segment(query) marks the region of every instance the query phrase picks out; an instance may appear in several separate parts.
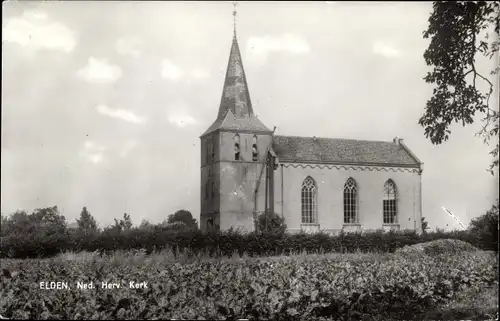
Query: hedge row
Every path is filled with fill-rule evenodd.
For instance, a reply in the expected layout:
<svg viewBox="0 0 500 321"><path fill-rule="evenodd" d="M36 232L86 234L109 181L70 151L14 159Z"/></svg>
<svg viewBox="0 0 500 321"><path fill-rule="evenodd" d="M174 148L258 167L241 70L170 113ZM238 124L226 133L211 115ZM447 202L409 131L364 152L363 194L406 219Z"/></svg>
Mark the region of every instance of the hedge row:
<svg viewBox="0 0 500 321"><path fill-rule="evenodd" d="M48 235L44 233L3 236L1 239L0 256L14 258L49 257L65 251L111 252L117 250L145 249L148 253L166 248L176 251L183 251L188 250L194 253L201 253L219 256L230 256L236 253L252 256L266 256L296 253L305 251L309 253L350 252L392 252L401 247L438 239L457 239L468 242L477 247L486 250L497 250L497 241L473 234L469 231L433 232L420 235L412 231L356 233L347 233L333 236L325 233L307 234L303 233L299 234L262 234L250 233L244 234L232 231L209 234L205 234L199 231L182 231L174 232L157 229L151 230L135 228L124 231L110 231L86 233L75 231L59 234Z"/></svg>

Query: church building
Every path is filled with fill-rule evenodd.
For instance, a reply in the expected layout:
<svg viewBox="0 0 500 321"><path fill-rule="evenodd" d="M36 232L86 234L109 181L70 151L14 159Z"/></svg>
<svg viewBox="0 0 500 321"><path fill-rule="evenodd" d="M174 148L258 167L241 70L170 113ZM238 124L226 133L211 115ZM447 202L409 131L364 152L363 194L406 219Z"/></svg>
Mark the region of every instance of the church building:
<svg viewBox="0 0 500 321"><path fill-rule="evenodd" d="M233 39L217 118L201 136L201 204L200 227L203 231L239 228L245 231L254 231L257 227L257 217L266 211L272 211L283 217L289 232L305 231L312 232L321 230L332 233L383 229L388 230L400 230L409 229L421 232L422 202L422 164L399 137L391 141L378 141L277 135L257 118L252 105L235 31Z"/></svg>

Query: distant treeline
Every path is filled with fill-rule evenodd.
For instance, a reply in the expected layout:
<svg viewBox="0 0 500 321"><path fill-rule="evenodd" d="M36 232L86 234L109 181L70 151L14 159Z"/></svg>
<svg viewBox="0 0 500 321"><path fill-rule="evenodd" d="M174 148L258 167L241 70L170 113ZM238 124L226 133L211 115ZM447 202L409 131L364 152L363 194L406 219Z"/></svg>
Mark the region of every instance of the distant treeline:
<svg viewBox="0 0 500 321"><path fill-rule="evenodd" d="M93 251L108 252L118 250L141 249L151 252L169 248L175 252L188 251L194 254L201 253L217 256L231 256L235 253L253 256L268 256L303 252L314 253L343 252L391 252L401 247L433 240L449 238L465 241L481 249L498 251L498 202L486 214L472 221L468 230L446 232L442 231L426 232L418 234L413 231L387 232L381 231L362 233L343 233L334 236L325 233L307 234L290 234L283 228L284 222L271 218L267 222L274 222L275 226L270 226L268 231L245 233L233 230L222 232L201 233L196 221L188 211L182 210L170 215L166 221L155 225L144 221L138 226L133 226L129 215L125 214L121 220L115 219L115 224L100 230L92 216L84 207L75 228L68 228L63 215L59 214L57 207L38 209L31 214L24 212L17 212L7 217L2 216L0 256L13 258L48 257L67 251Z"/></svg>

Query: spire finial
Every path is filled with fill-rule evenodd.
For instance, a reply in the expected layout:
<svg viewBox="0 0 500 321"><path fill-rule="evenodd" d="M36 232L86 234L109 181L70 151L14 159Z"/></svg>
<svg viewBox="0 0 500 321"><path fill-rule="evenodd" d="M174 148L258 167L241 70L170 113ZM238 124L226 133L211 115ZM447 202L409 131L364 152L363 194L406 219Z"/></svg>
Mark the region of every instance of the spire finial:
<svg viewBox="0 0 500 321"><path fill-rule="evenodd" d="M236 9L237 3L236 1L233 1L233 27L234 37L236 37L236 17L237 13Z"/></svg>

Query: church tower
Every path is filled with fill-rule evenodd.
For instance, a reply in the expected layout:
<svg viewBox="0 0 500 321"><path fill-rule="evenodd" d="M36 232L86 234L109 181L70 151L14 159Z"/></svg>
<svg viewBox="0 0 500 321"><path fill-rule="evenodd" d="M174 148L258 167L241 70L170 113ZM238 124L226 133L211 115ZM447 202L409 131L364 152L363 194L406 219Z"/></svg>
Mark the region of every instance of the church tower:
<svg viewBox="0 0 500 321"><path fill-rule="evenodd" d="M262 210L264 206L263 196L254 197L257 183L262 191L266 180L262 174L265 159L272 141L272 131L268 128L255 116L246 79L236 34L235 27L218 115L212 125L200 136L201 142L201 202L200 227L202 231L213 230L226 230L231 227L240 228L246 231L254 231L255 224L256 208ZM236 17L236 10L232 13Z"/></svg>

